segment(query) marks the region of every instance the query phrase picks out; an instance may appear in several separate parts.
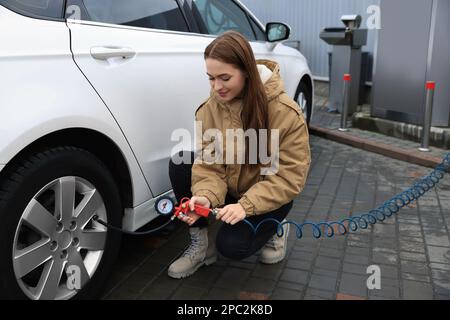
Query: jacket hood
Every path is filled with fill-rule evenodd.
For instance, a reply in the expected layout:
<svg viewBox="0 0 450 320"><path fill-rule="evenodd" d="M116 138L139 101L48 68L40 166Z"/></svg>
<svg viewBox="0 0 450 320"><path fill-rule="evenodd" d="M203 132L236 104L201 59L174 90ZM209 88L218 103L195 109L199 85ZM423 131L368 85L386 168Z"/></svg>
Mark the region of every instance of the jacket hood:
<svg viewBox="0 0 450 320"><path fill-rule="evenodd" d="M281 77L280 72L280 68L278 63L270 60L256 60L262 81L263 81L265 90L269 101L270 101L277 97L285 91L284 83ZM266 81L267 73L263 70L267 70L263 67L262 69L260 66L264 66L272 72Z"/></svg>

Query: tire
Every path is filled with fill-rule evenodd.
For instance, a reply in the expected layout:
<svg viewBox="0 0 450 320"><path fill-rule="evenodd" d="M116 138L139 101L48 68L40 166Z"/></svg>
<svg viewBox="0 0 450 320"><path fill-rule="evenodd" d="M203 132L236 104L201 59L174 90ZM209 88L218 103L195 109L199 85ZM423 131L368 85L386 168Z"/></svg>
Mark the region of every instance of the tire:
<svg viewBox="0 0 450 320"><path fill-rule="evenodd" d="M27 156L8 165L1 174L0 187L0 299L93 299L99 297L120 249L120 233L112 232L93 220L94 213L104 220L117 226L121 226L122 209L119 192L112 175L103 163L91 153L75 147L66 146L52 148Z"/></svg>
<svg viewBox="0 0 450 320"><path fill-rule="evenodd" d="M309 126L310 121L312 112L312 93L304 82L300 82L299 86L298 86L296 91L294 100L298 103L305 117L305 120L308 126Z"/></svg>

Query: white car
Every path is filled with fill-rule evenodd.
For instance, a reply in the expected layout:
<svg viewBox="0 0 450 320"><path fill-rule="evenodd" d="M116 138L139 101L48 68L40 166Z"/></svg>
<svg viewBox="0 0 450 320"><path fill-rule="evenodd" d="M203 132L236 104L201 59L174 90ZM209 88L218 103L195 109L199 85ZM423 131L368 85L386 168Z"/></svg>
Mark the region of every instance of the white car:
<svg viewBox="0 0 450 320"><path fill-rule="evenodd" d="M178 142L172 140L172 133L181 127L194 133L194 111L209 95L209 85L203 58L203 51L216 35L230 29L238 30L250 40L256 57L278 60L288 93L297 100L309 121L312 112L313 82L306 60L298 51L281 43L289 37L289 27L280 23L272 23L264 27L253 14L238 1L223 0L0 0L0 299L59 299L99 297L120 246L120 235L93 220L94 216L129 231L135 231L158 216L153 206L159 197L172 194L168 171L169 160Z"/></svg>

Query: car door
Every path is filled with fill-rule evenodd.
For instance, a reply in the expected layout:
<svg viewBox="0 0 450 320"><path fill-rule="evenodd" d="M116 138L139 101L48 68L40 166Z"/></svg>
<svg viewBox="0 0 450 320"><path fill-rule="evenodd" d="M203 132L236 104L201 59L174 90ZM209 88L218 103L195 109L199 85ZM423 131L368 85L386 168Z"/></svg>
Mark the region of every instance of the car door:
<svg viewBox="0 0 450 320"><path fill-rule="evenodd" d="M191 34L176 0L75 0L69 0L67 9L68 23L71 34L71 46L75 62L98 93L120 126L132 149L154 196L158 195L171 189L168 173L168 165L172 150L180 142L171 140L172 133L181 128L186 129L194 135L194 114L196 109L209 94L209 86L204 67L203 54L204 49L211 38ZM190 142L193 150L193 137Z"/></svg>
<svg viewBox="0 0 450 320"><path fill-rule="evenodd" d="M264 32L261 28L241 4L231 0L192 0L192 13L200 29L209 34L214 35L219 35L228 30L234 30L239 32L245 36L250 42L256 59L268 59L276 61L279 63L282 76L285 74L285 63L282 52L278 46L273 49L265 42L266 37Z"/></svg>

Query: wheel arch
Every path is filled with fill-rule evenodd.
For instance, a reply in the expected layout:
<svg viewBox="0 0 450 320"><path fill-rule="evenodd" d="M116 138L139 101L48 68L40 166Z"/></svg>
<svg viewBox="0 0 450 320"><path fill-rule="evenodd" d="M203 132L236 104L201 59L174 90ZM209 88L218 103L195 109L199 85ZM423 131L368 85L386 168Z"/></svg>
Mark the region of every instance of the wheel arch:
<svg viewBox="0 0 450 320"><path fill-rule="evenodd" d="M311 103L310 110L308 110L308 115L309 121L311 120L313 116L314 104L314 84L312 78L309 74L306 73L301 76L299 82L298 80L297 86L295 90L294 99L297 99L297 95L299 94L299 90L301 85L304 84L309 93L311 97Z"/></svg>
<svg viewBox="0 0 450 320"><path fill-rule="evenodd" d="M119 189L122 204L124 208L133 207L133 187L130 169L124 156L120 149L110 138L99 132L91 129L81 128L69 128L50 133L32 142L25 147L8 162L0 173L0 180L3 176L8 174L9 168L22 159L26 158L31 155L48 148L59 146L72 146L80 148L90 152L100 159L107 167L110 171Z"/></svg>

